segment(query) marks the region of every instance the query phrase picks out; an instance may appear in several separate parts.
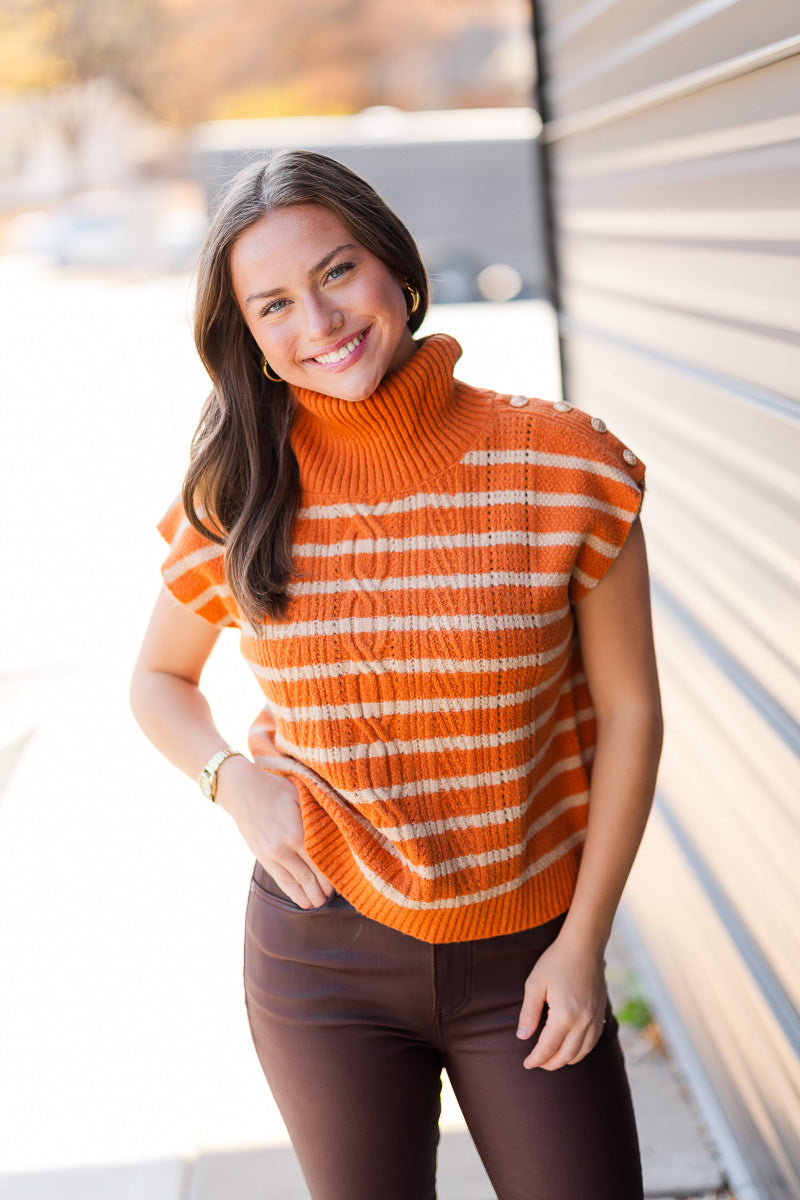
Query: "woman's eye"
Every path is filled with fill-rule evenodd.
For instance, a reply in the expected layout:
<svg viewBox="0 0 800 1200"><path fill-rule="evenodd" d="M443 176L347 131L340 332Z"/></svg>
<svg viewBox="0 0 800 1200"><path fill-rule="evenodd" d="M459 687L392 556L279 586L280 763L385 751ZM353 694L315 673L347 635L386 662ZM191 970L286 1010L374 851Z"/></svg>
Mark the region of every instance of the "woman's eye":
<svg viewBox="0 0 800 1200"><path fill-rule="evenodd" d="M353 268L354 263L344 263L336 264L329 269L326 276L327 279L334 282L340 279Z"/></svg>
<svg viewBox="0 0 800 1200"><path fill-rule="evenodd" d="M265 317L280 312L287 303L287 301L283 299L277 299L264 306L260 312L260 317Z"/></svg>

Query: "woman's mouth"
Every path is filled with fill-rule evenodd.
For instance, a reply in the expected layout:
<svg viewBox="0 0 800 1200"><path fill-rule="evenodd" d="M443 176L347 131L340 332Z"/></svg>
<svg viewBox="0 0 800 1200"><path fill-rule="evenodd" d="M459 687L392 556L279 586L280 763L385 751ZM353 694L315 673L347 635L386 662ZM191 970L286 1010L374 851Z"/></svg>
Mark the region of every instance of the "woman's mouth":
<svg viewBox="0 0 800 1200"><path fill-rule="evenodd" d="M340 344L335 348L325 353L313 357L308 360L316 365L328 368L334 368L348 366L359 358L363 352L371 327L367 327Z"/></svg>

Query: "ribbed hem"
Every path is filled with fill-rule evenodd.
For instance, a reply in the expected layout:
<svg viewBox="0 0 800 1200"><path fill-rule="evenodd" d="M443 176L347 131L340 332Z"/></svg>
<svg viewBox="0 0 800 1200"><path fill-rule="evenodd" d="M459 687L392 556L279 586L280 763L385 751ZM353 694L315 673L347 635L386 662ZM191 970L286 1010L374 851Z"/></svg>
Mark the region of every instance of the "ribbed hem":
<svg viewBox="0 0 800 1200"><path fill-rule="evenodd" d="M300 466L304 494L348 497L351 501L402 494L457 462L484 429L491 412L490 394L456 384L452 373L462 349L450 336L438 333L422 340L413 356L398 370L385 378L376 392L362 401L349 401L304 389L295 390L298 407L291 438Z"/></svg>
<svg viewBox="0 0 800 1200"><path fill-rule="evenodd" d="M474 940L519 932L547 922L565 912L572 901L580 860L581 848L574 848L542 871L517 887L488 900L448 908L445 901L427 909L417 909L392 901L379 893L362 874L342 833L314 795L313 787L300 777L291 776L300 793L307 854L339 893L363 915L391 928L428 943L440 944Z"/></svg>

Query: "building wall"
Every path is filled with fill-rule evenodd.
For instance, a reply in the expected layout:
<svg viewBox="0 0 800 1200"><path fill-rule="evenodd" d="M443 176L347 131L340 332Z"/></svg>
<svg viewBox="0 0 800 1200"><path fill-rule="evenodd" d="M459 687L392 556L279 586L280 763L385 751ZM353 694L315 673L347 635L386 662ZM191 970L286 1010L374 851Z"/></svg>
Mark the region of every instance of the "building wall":
<svg viewBox="0 0 800 1200"><path fill-rule="evenodd" d="M727 1145L740 1197L800 1197L800 464L800 11L793 0L537 0L534 7L566 396L603 419L648 463L648 492L643 512L650 557L668 733L656 807L626 900L704 1098Z"/></svg>

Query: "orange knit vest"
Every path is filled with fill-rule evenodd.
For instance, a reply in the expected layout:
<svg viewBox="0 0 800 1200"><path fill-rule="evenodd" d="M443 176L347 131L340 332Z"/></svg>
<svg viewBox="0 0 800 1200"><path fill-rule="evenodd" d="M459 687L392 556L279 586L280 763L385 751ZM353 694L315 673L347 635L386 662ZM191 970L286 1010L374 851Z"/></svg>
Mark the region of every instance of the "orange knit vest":
<svg viewBox="0 0 800 1200"><path fill-rule="evenodd" d="M573 892L587 819L596 723L575 633L573 607L612 564L641 505L644 467L600 422L566 405L502 396L453 381L452 371L461 349L449 336L423 339L415 355L366 400L351 402L301 390L293 438L303 490L294 536L296 573L287 618L252 629L243 621L224 578L221 548L201 538L175 503L158 527L172 545L162 573L175 597L215 624L241 627L242 650L269 701L251 729L249 747L256 764L290 776L300 793L308 853L338 891L365 915L425 941L443 943L509 933L546 921L567 909Z"/></svg>

